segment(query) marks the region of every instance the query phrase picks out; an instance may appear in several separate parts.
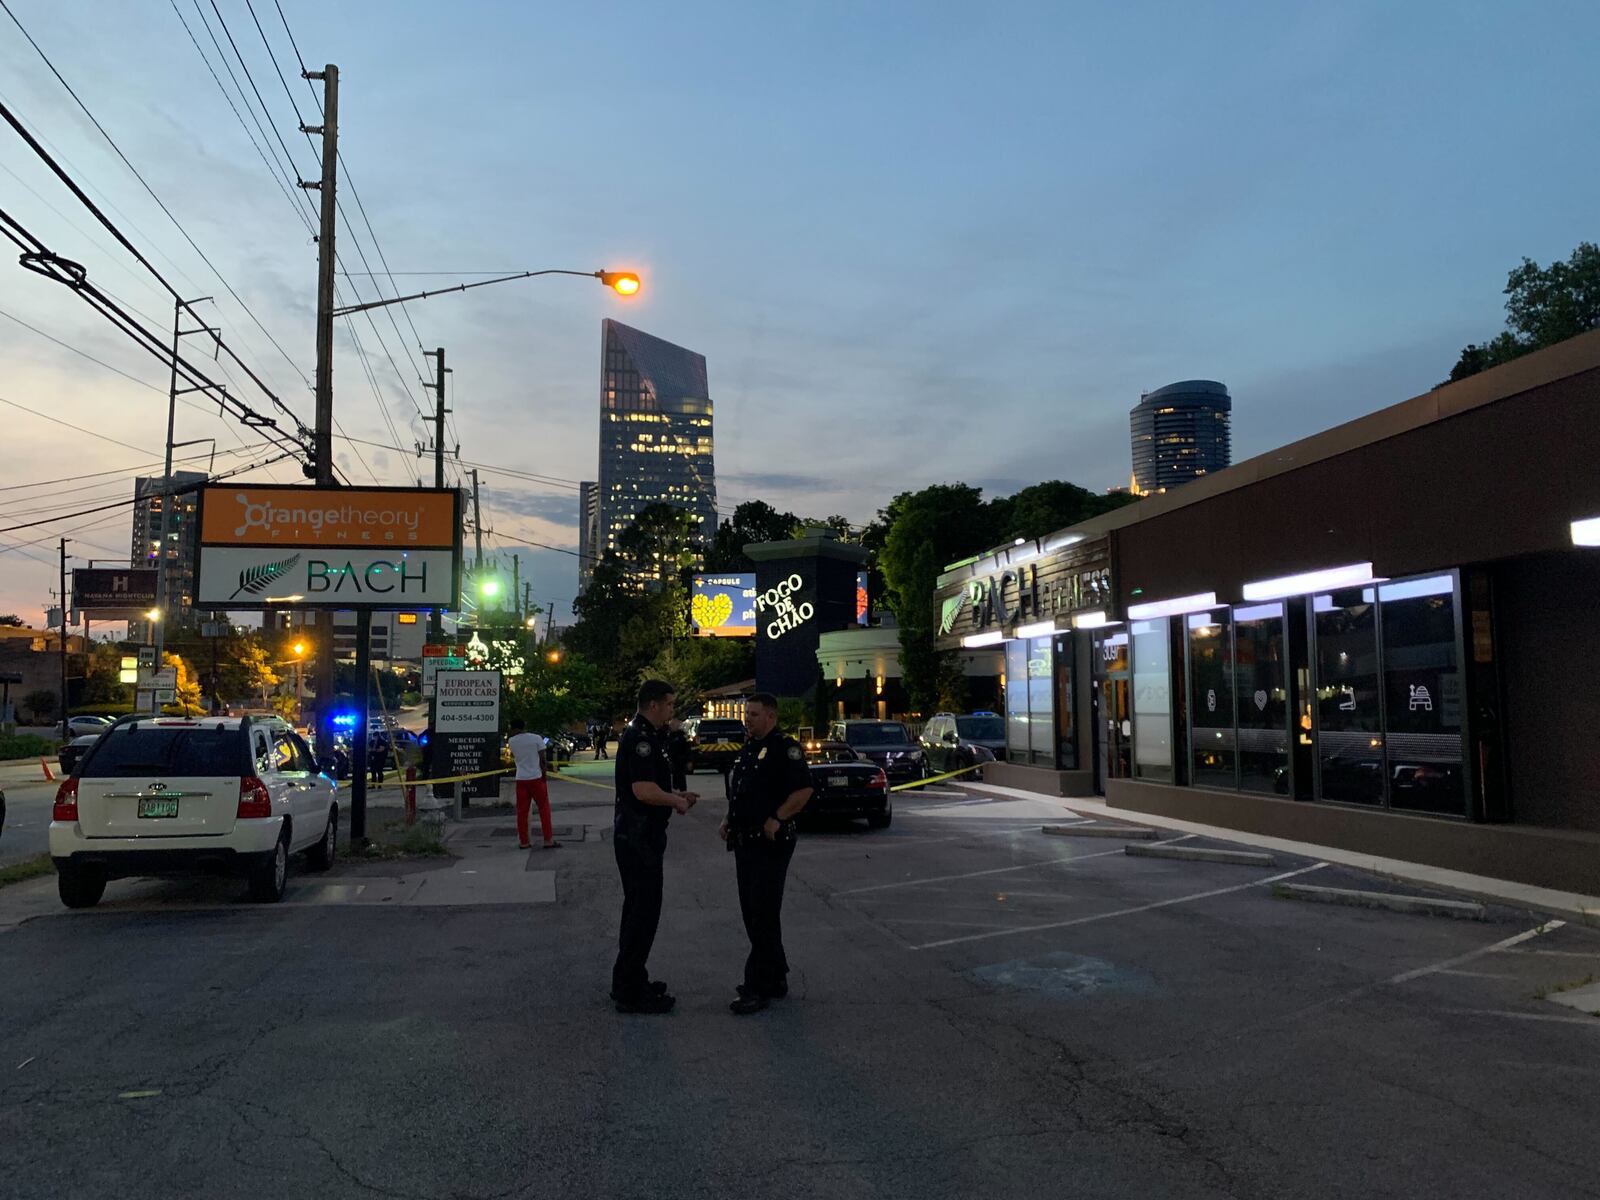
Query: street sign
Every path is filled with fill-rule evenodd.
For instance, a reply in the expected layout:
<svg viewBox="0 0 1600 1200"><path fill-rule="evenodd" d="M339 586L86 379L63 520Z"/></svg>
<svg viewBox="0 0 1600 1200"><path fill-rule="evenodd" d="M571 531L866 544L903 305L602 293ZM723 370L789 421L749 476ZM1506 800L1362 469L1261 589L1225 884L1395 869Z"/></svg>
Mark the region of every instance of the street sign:
<svg viewBox="0 0 1600 1200"><path fill-rule="evenodd" d="M320 489L302 486L221 484L200 487L196 606L235 609L284 607L391 610L457 606L460 564L460 494L452 489L380 488Z"/></svg>
<svg viewBox="0 0 1600 1200"><path fill-rule="evenodd" d="M441 671L462 671L466 665L466 660L463 656L441 657L425 657L422 661L421 694L425 697L434 697L437 674Z"/></svg>
<svg viewBox="0 0 1600 1200"><path fill-rule="evenodd" d="M154 688L156 704L163 704L175 702L175 689L171 688Z"/></svg>
<svg viewBox="0 0 1600 1200"><path fill-rule="evenodd" d="M433 728L436 733L493 733L498 731L500 722L500 697L502 681L500 671L471 671L454 670L436 672L436 702Z"/></svg>
<svg viewBox="0 0 1600 1200"><path fill-rule="evenodd" d="M231 632L231 623L224 621L207 621L201 623L200 629L202 637L213 638L227 637Z"/></svg>
<svg viewBox="0 0 1600 1200"><path fill-rule="evenodd" d="M153 646L138 647L137 656L137 665L141 668L154 667L156 659L156 652Z"/></svg>
<svg viewBox="0 0 1600 1200"><path fill-rule="evenodd" d="M158 569L153 567L133 568L77 568L73 569L72 594L74 607L95 619L140 616L157 603Z"/></svg>

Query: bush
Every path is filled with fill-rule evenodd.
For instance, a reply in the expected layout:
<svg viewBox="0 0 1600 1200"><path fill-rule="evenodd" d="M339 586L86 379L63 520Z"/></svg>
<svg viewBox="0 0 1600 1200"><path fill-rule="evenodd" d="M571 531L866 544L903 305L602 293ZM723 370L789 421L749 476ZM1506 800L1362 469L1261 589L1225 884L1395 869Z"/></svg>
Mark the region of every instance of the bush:
<svg viewBox="0 0 1600 1200"><path fill-rule="evenodd" d="M29 734L20 735L0 733L0 760L34 758L53 754L59 746L58 741Z"/></svg>

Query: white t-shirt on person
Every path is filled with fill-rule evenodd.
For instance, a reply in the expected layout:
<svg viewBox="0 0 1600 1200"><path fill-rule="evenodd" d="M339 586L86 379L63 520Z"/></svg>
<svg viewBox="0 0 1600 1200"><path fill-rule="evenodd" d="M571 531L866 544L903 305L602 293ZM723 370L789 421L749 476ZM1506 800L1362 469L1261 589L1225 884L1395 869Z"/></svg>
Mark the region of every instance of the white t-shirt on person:
<svg viewBox="0 0 1600 1200"><path fill-rule="evenodd" d="M512 736L507 743L515 762L517 780L535 780L543 778L540 756L547 744L546 739L538 734L525 731Z"/></svg>

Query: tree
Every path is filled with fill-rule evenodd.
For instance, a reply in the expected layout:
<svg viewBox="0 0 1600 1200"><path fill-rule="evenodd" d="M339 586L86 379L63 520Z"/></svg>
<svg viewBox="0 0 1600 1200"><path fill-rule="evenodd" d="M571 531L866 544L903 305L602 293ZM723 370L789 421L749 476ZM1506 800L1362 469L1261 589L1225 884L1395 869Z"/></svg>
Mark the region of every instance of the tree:
<svg viewBox="0 0 1600 1200"><path fill-rule="evenodd" d="M731 516L719 525L706 551L705 571L719 573L746 572L755 570L754 563L744 555L744 545L786 540L794 537L800 525L799 519L792 513L781 511L762 501L748 501L736 507Z"/></svg>
<svg viewBox="0 0 1600 1200"><path fill-rule="evenodd" d="M176 677L174 696L175 702L184 716L199 715L202 705L200 685L188 663L179 655L164 651L163 658L164 665L175 669Z"/></svg>
<svg viewBox="0 0 1600 1200"><path fill-rule="evenodd" d="M1023 489L1010 497L991 500L989 504L993 517L992 525L995 536L990 545L1000 545L1017 538L1036 539L1132 502L1137 498L1126 493L1111 495L1093 492L1065 481L1056 480L1039 483Z"/></svg>
<svg viewBox="0 0 1600 1200"><path fill-rule="evenodd" d="M1470 344L1464 348L1448 379L1453 382L1534 351L1600 327L1600 246L1587 241L1580 243L1566 261L1554 261L1546 268L1527 258L1509 273L1505 290L1508 329L1484 344Z"/></svg>
<svg viewBox="0 0 1600 1200"><path fill-rule="evenodd" d="M547 735L595 716L601 703L603 680L600 670L581 655L569 650L553 663L544 655L534 655L523 674L506 681L503 706L504 720L522 719L530 729Z"/></svg>
<svg viewBox="0 0 1600 1200"><path fill-rule="evenodd" d="M0 626L9 627L24 627L24 622L17 614L11 613L0 614Z"/></svg>
<svg viewBox="0 0 1600 1200"><path fill-rule="evenodd" d="M617 539L618 553L630 566L636 578L652 579L664 583L677 579L701 554L701 532L694 515L685 510L663 503L653 503L644 507Z"/></svg>
<svg viewBox="0 0 1600 1200"><path fill-rule="evenodd" d="M938 698L942 654L934 646L938 616L933 603L937 579L948 564L995 545L994 512L984 504L980 490L959 482L897 495L879 515L886 529L878 561L885 585L885 600L894 611L900 631L902 673L911 706L915 711L934 711Z"/></svg>
<svg viewBox="0 0 1600 1200"><path fill-rule="evenodd" d="M79 698L79 705L103 705L125 703L129 697L129 686L121 683L120 676L122 651L116 646L108 644L96 644L91 647Z"/></svg>
<svg viewBox="0 0 1600 1200"><path fill-rule="evenodd" d="M265 647L258 641L250 640L238 647L236 661L243 670L250 692L259 692L263 706L270 704L269 689L277 687L283 680L276 672Z"/></svg>
<svg viewBox="0 0 1600 1200"><path fill-rule="evenodd" d="M57 708L58 699L55 693L47 689L36 689L23 696L21 702L22 711L30 712L39 724L51 719Z"/></svg>

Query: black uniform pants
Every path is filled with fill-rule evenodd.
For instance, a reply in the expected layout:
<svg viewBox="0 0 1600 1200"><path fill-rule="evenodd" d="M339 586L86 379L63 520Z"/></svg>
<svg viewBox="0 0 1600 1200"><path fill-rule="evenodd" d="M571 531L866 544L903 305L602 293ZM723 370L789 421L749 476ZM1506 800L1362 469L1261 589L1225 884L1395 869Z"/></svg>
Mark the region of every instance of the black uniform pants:
<svg viewBox="0 0 1600 1200"><path fill-rule="evenodd" d="M619 950L612 974L612 992L620 998L636 998L643 994L649 981L647 962L657 930L662 905L664 856L667 839L667 825L625 814L614 824L613 845L624 894L619 937Z"/></svg>
<svg viewBox="0 0 1600 1200"><path fill-rule="evenodd" d="M782 942L781 909L786 876L796 843L792 838L776 842L756 836L741 840L734 848L740 906L751 949L744 968L744 983L747 988L769 992L784 986L789 968Z"/></svg>

